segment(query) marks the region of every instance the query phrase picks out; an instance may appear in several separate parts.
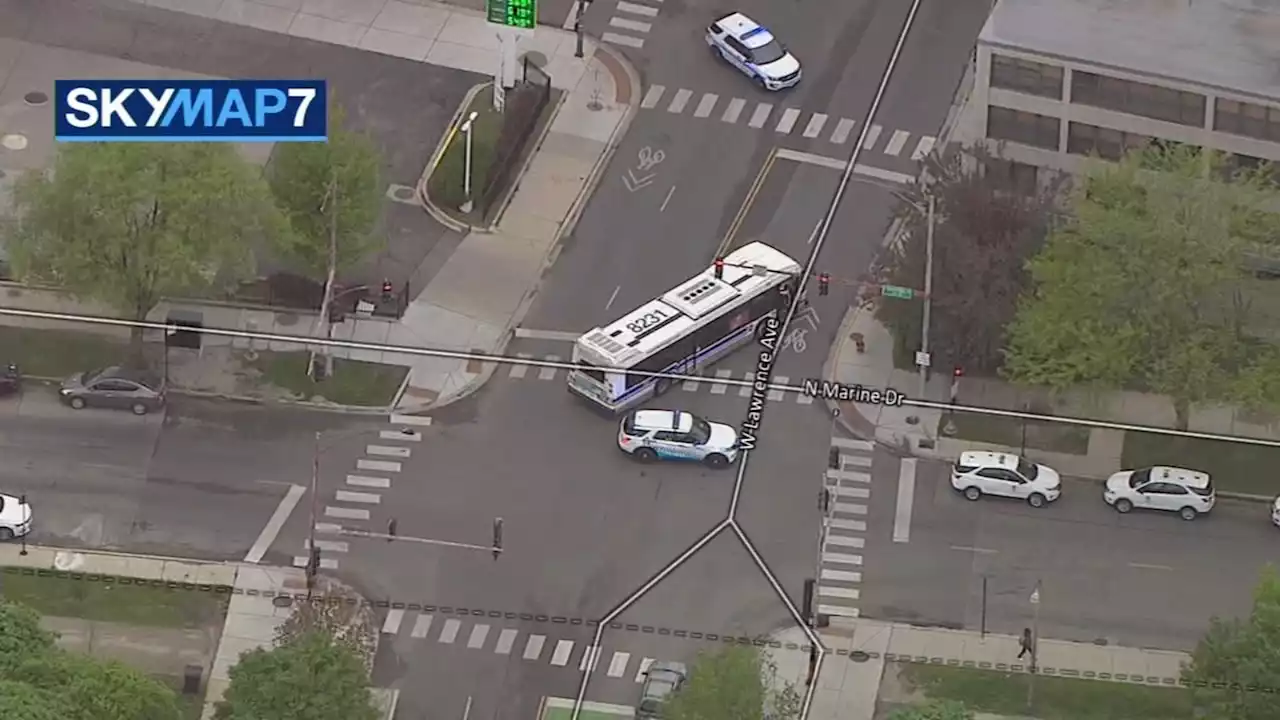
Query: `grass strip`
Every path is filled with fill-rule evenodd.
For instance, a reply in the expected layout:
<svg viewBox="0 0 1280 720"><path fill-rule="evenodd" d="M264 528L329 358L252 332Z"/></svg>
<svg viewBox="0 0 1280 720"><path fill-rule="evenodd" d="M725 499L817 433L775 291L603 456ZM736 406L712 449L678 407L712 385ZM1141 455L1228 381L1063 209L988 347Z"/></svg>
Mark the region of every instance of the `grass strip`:
<svg viewBox="0 0 1280 720"><path fill-rule="evenodd" d="M0 597L6 600L24 604L44 615L154 627L183 628L199 628L221 620L226 610L226 596L207 591L156 587L140 580L137 584L94 580L85 575L30 574L15 568L0 568Z"/></svg>
<svg viewBox="0 0 1280 720"><path fill-rule="evenodd" d="M408 372L407 367L336 358L333 363L333 376L316 383L307 373L310 353L306 351L278 352L260 351L256 360L248 364L260 372L263 380L305 400L318 395L331 402L343 405L378 407L389 405L395 398Z"/></svg>

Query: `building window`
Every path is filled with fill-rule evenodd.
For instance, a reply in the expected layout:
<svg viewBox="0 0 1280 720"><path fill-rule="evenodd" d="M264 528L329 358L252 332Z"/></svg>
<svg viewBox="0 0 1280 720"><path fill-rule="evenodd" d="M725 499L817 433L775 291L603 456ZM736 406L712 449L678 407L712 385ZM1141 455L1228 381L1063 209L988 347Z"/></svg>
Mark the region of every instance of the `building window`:
<svg viewBox="0 0 1280 720"><path fill-rule="evenodd" d="M992 106L988 108L987 137L994 140L1005 140L1056 151L1059 147L1059 136L1060 120L1056 118Z"/></svg>
<svg viewBox="0 0 1280 720"><path fill-rule="evenodd" d="M1259 139L1280 142L1280 107L1268 107L1255 104L1223 99L1215 100L1214 130Z"/></svg>
<svg viewBox="0 0 1280 720"><path fill-rule="evenodd" d="M1126 154L1143 148L1153 140L1149 137L1081 123L1071 122L1068 128L1067 153L1081 155L1096 155L1106 160L1118 161Z"/></svg>
<svg viewBox="0 0 1280 720"><path fill-rule="evenodd" d="M1032 196L1038 192L1038 166L994 157L987 160L984 167L984 177L996 187L1002 190L1010 191L1021 195Z"/></svg>
<svg viewBox="0 0 1280 720"><path fill-rule="evenodd" d="M1072 75L1072 102L1189 126L1204 127L1206 98L1202 95L1075 70Z"/></svg>
<svg viewBox="0 0 1280 720"><path fill-rule="evenodd" d="M1006 89L1028 94L1061 100L1064 80L1064 69L1060 67L1001 55L992 54L989 81L990 87Z"/></svg>
<svg viewBox="0 0 1280 720"><path fill-rule="evenodd" d="M1275 185L1280 186L1280 166L1273 162L1260 158L1245 155L1231 154L1225 158L1224 168L1226 179L1231 180L1240 172L1259 172L1263 178Z"/></svg>

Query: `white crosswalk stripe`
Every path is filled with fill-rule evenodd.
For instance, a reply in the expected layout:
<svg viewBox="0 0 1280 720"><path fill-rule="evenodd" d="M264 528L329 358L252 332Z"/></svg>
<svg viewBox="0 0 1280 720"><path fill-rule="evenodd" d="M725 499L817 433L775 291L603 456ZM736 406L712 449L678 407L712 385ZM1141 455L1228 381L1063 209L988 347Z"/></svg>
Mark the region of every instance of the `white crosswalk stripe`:
<svg viewBox="0 0 1280 720"><path fill-rule="evenodd" d="M800 115L800 110L788 107L783 113L779 121L775 127L775 132L782 134L789 134L794 127Z"/></svg>
<svg viewBox="0 0 1280 720"><path fill-rule="evenodd" d="M543 367L539 369L539 380L549 380L554 379L557 371L556 367ZM552 355L548 355L545 360L556 362L561 361L561 357Z"/></svg>
<svg viewBox="0 0 1280 720"><path fill-rule="evenodd" d="M803 137L812 139L818 137L828 117L826 114L818 113L814 113L811 117L802 134Z"/></svg>
<svg viewBox="0 0 1280 720"><path fill-rule="evenodd" d="M381 500L381 496L377 494L347 491L340 490L335 492L335 498L338 502L364 504L380 504Z"/></svg>
<svg viewBox="0 0 1280 720"><path fill-rule="evenodd" d="M518 630L511 628L505 628L500 633L495 648L494 653L502 655L509 655L519 632Z"/></svg>
<svg viewBox="0 0 1280 720"><path fill-rule="evenodd" d="M438 639L439 643L450 644L454 643L461 628L461 622L456 619L447 619L441 634Z"/></svg>
<svg viewBox="0 0 1280 720"><path fill-rule="evenodd" d="M655 108L665 91L664 85L653 85L650 86L641 102L641 108L646 109L650 109Z"/></svg>
<svg viewBox="0 0 1280 720"><path fill-rule="evenodd" d="M357 469L384 472L401 472L401 463L394 461L388 461L361 459L357 461Z"/></svg>
<svg viewBox="0 0 1280 720"><path fill-rule="evenodd" d="M643 39L633 37L610 32L606 32L601 35L601 39L612 44L623 45L636 48L642 48L644 43Z"/></svg>
<svg viewBox="0 0 1280 720"><path fill-rule="evenodd" d="M846 118L841 118L837 124L830 138L831 143L839 145L846 142L852 130L856 125L856 121Z"/></svg>
<svg viewBox="0 0 1280 720"><path fill-rule="evenodd" d="M384 621L381 631L385 634L396 634L404 617L405 613L404 609L390 609Z"/></svg>
<svg viewBox="0 0 1280 720"><path fill-rule="evenodd" d="M320 560L320 567L323 569L336 570L339 566L337 560L332 558L326 558L322 556ZM305 568L308 564L310 558L303 556L294 556L292 563L295 568Z"/></svg>
<svg viewBox="0 0 1280 720"><path fill-rule="evenodd" d="M367 520L371 517L369 511L361 508L347 508L332 506L326 506L324 514L328 517L356 520Z"/></svg>
<svg viewBox="0 0 1280 720"><path fill-rule="evenodd" d="M610 26L642 33L647 33L651 27L650 23L626 19L626 18L614 17L610 19Z"/></svg>
<svg viewBox="0 0 1280 720"><path fill-rule="evenodd" d="M411 457L411 450L405 447L374 445L368 445L366 448L366 454L374 456L405 458Z"/></svg>
<svg viewBox="0 0 1280 720"><path fill-rule="evenodd" d="M894 156L898 156L910 135L909 133L903 130L896 130L893 134L884 149L884 153L888 155Z"/></svg>
<svg viewBox="0 0 1280 720"><path fill-rule="evenodd" d="M772 105L764 102L757 104L747 125L752 128L762 128L772 109Z"/></svg>
<svg viewBox="0 0 1280 720"><path fill-rule="evenodd" d="M617 4L617 8L620 12L624 12L647 17L656 17L660 9L646 6L620 0Z"/></svg>
<svg viewBox="0 0 1280 720"><path fill-rule="evenodd" d="M472 631L467 643L468 649L477 649L483 647L489 631L489 626L484 624L478 624L473 627Z"/></svg>
<svg viewBox="0 0 1280 720"><path fill-rule="evenodd" d="M357 475L347 475L346 480L347 484L352 486L359 487L385 489L390 487L391 483L390 479L377 477Z"/></svg>
<svg viewBox="0 0 1280 720"><path fill-rule="evenodd" d="M383 430L379 432L379 438L385 440L409 442L420 442L422 438L421 434L415 431L408 429L403 430Z"/></svg>
<svg viewBox="0 0 1280 720"><path fill-rule="evenodd" d="M667 108L667 113L677 114L682 113L692 96L692 91L685 89L679 89L676 93L671 102Z"/></svg>
<svg viewBox="0 0 1280 720"><path fill-rule="evenodd" d="M635 677L635 682L639 683L643 682L648 671L654 660L646 657L642 659Z"/></svg>
<svg viewBox="0 0 1280 720"><path fill-rule="evenodd" d="M568 664L575 642L568 640L560 640L555 647L550 662L553 666L563 667Z"/></svg>
<svg viewBox="0 0 1280 720"><path fill-rule="evenodd" d="M349 550L349 544L343 541L323 540L317 539L314 544L322 553L347 553ZM307 538L304 542L304 549L310 549L312 542Z"/></svg>
<svg viewBox="0 0 1280 720"><path fill-rule="evenodd" d="M518 363L511 366L509 376L514 379L519 379L524 377L530 366ZM525 354L517 354L517 357L525 360L532 359L533 356Z"/></svg>
<svg viewBox="0 0 1280 720"><path fill-rule="evenodd" d="M531 635L528 639L524 650L522 656L524 660L537 660L540 656L546 640L546 637L542 635Z"/></svg>
<svg viewBox="0 0 1280 720"><path fill-rule="evenodd" d="M615 678L622 677L629 662L630 654L623 652L615 652L610 662L607 672L607 676Z"/></svg>
<svg viewBox="0 0 1280 720"><path fill-rule="evenodd" d="M919 161L928 155L932 150L936 141L935 137L926 136L922 136L919 140L911 156L912 160Z"/></svg>
<svg viewBox="0 0 1280 720"><path fill-rule="evenodd" d="M709 117L718 100L718 95L711 93L704 93L704 94L694 112L694 117L701 118Z"/></svg>
<svg viewBox="0 0 1280 720"><path fill-rule="evenodd" d="M411 637L420 639L426 637L429 631L433 618L431 614L419 614L415 620L411 633Z"/></svg>
<svg viewBox="0 0 1280 720"><path fill-rule="evenodd" d="M875 466L875 445L870 441L833 437L831 441L832 452L840 468L826 470L827 487L832 491L825 521L826 525L820 555L815 604L818 613L830 617L859 618L858 604L863 576L862 569L866 544L868 505L872 489L872 473Z"/></svg>
<svg viewBox="0 0 1280 720"><path fill-rule="evenodd" d="M728 105L721 117L722 121L728 123L736 123L744 108L746 103L745 99L737 98L733 98Z"/></svg>
<svg viewBox="0 0 1280 720"><path fill-rule="evenodd" d="M863 143L863 150L869 150L873 149L883 129L879 124L873 124L868 130Z"/></svg>
<svg viewBox="0 0 1280 720"><path fill-rule="evenodd" d="M711 394L722 395L726 393L728 386L727 384L720 383L718 384L713 384L710 390ZM715 376L720 379L727 379L732 375L732 371L728 370L715 370Z"/></svg>

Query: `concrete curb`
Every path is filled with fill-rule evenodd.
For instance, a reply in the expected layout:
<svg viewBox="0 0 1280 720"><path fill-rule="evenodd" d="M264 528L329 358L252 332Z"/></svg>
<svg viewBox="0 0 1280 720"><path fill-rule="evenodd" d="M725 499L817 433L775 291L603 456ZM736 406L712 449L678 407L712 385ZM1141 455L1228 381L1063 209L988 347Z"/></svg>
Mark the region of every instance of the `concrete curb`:
<svg viewBox="0 0 1280 720"><path fill-rule="evenodd" d="M605 152L599 157L576 199L561 222L555 238L544 259L542 271L527 292L500 337L493 350L495 354L503 352L537 296L542 280L557 260L564 238L571 235L588 201L601 181L606 168L639 109L638 93L639 85L639 74L626 58L603 43L596 42L596 54L604 53L619 65L627 76L628 85L626 91L628 110L608 140ZM424 405L399 409L401 413L410 414L440 409L466 398L480 389L497 370L498 363L484 363L481 372L457 393ZM619 96L623 95L621 86L617 90ZM562 97L567 98L567 91Z"/></svg>
<svg viewBox="0 0 1280 720"><path fill-rule="evenodd" d="M395 405L383 406L358 406L298 400L274 399L173 387L168 391L176 395L204 399L213 399L255 405L274 405L303 407L308 409L342 414L365 415L389 415L395 411ZM64 379L45 376L23 375L23 381L29 380L48 385L59 384ZM404 384L403 382L399 393L403 393Z"/></svg>
<svg viewBox="0 0 1280 720"><path fill-rule="evenodd" d="M486 88L494 84L492 80L472 87L466 94L455 112L448 128L441 137L434 152L418 181L416 191L419 200L429 215L440 224L451 230L461 233L479 232L484 233L491 232L492 226L478 227L463 223L455 219L438 206L430 197L428 190L428 182L444 153L455 128L459 127L462 116L465 110L470 107L476 96Z"/></svg>

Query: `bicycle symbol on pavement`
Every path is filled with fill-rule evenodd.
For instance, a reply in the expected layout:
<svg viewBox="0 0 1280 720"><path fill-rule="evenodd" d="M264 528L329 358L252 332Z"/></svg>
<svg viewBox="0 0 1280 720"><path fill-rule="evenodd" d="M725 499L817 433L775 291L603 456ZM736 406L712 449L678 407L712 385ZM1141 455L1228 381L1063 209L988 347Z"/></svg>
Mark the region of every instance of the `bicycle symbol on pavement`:
<svg viewBox="0 0 1280 720"><path fill-rule="evenodd" d="M804 328L796 328L790 331L783 342L782 347L785 351L788 347L798 354L803 353L807 347L806 337L808 330Z"/></svg>
<svg viewBox="0 0 1280 720"><path fill-rule="evenodd" d="M665 160L665 154L661 149L655 150L648 146L639 149L638 156L639 163L637 169L643 172L651 169Z"/></svg>

